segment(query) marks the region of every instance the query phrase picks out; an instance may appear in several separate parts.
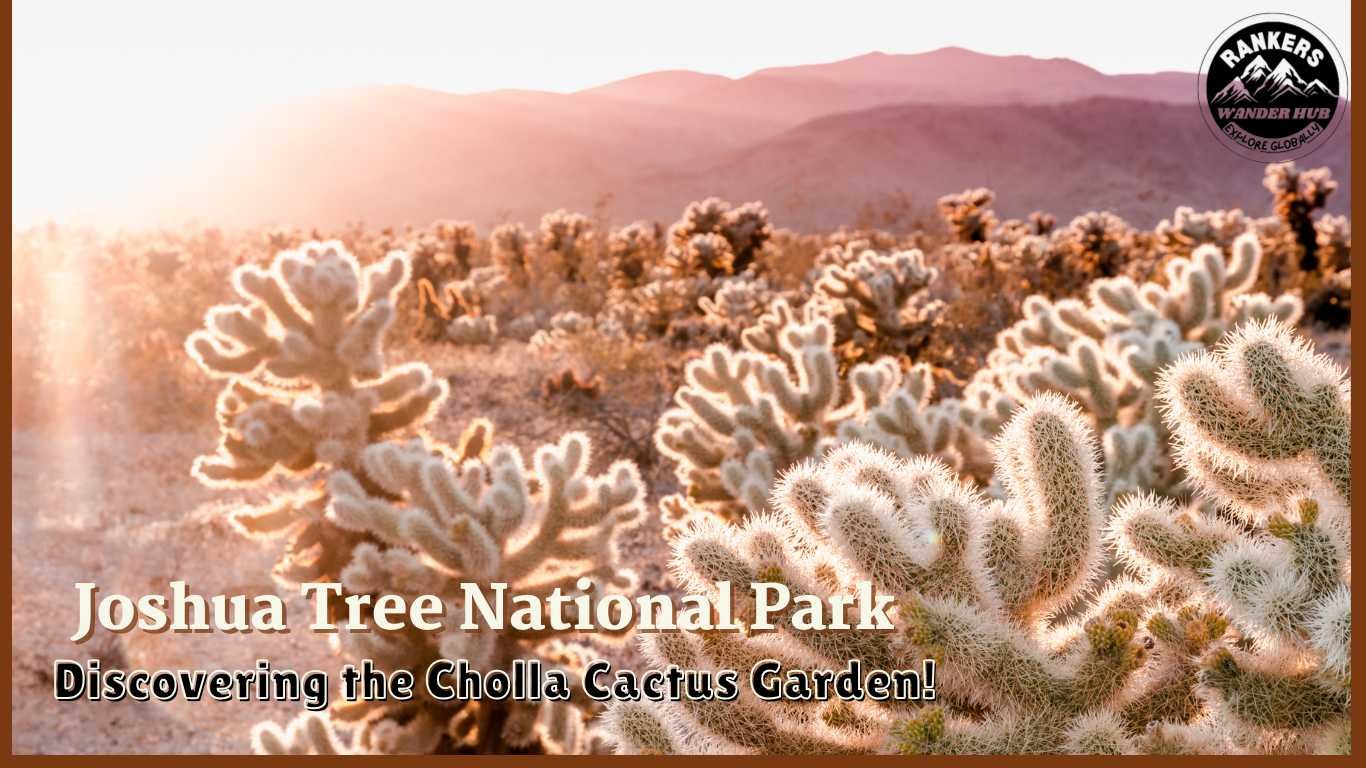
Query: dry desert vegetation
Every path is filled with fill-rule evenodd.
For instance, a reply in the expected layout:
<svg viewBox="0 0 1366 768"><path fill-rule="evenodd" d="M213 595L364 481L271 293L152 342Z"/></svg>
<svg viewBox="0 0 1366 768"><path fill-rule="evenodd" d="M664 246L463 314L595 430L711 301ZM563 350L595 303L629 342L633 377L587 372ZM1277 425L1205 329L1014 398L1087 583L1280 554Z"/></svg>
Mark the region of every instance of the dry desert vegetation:
<svg viewBox="0 0 1366 768"><path fill-rule="evenodd" d="M1111 214L997 216L993 191L973 188L938 200L938 218L804 234L785 229L760 202L694 201L673 221L619 225L565 209L484 231L457 219L420 227L258 231L197 227L126 232L42 225L12 235L13 748L17 752L694 752L1126 753L1333 752L1350 751L1349 407L1350 221L1322 210L1337 186L1326 170L1269 165L1265 211L1177 209L1150 230ZM897 597L894 633L656 634L642 637L502 632L240 635L103 634L73 645L75 581L140 595L182 578L202 594L278 592L305 614L293 583L338 580L352 593L453 594L458 581L507 582L526 592L571 584L581 574L623 593L714 591L714 581L781 581L797 591L837 595L862 579ZM926 656L941 664L940 696L934 703L817 702L779 706L743 693L735 702L406 702L339 704L319 715L290 704L53 702L52 659L99 657L107 667L245 668L263 655L278 667L336 669L348 659L416 669L444 656L502 668L521 658L571 670L598 656L628 667L728 668L772 656L797 667L917 667Z"/></svg>

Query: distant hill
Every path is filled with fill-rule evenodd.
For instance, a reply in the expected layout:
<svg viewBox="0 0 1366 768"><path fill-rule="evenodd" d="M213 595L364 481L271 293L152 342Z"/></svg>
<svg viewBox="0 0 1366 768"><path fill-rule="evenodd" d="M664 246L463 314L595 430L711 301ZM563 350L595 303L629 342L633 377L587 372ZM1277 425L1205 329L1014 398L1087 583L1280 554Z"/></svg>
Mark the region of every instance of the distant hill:
<svg viewBox="0 0 1366 768"><path fill-rule="evenodd" d="M668 211L668 200L696 197L707 191L732 199L763 199L777 222L800 222L809 228L829 228L851 222L867 204L877 205L891 191L903 193L921 210L929 210L940 194L983 185L996 191L995 211L1005 216L1023 216L1036 209L1052 212L1062 220L1088 210L1109 209L1137 225L1151 226L1181 205L1204 208L1240 207L1259 216L1269 212L1271 198L1262 185L1264 166L1239 157L1215 144L1195 107L1121 99L1095 98L1061 104L1021 106L900 105L831 116L808 122L777 137L733 153L711 167L687 174L658 176L640 186L642 201ZM1302 166L1330 166L1339 185L1331 207L1342 212L1350 208L1350 116L1325 146L1301 162Z"/></svg>
<svg viewBox="0 0 1366 768"><path fill-rule="evenodd" d="M329 224L360 220L373 224L425 223L438 218L470 219L485 228L500 220L537 221L541 213L561 207L603 211L617 223L645 216L670 222L690 200L709 194L768 203L778 225L801 229L836 226L898 194L928 213L937 196L973 185L997 190L999 211L1009 215L1044 208L1064 218L1092 208L1110 208L1137 224L1150 225L1178 206L1267 208L1260 167L1216 145L1193 105L1198 84L1191 73L1110 76L1070 60L988 55L948 48L915 55L870 54L834 63L762 70L738 79L681 71L655 72L566 95L522 90L456 95L408 87L375 87L334 93L265 112L163 185L160 196L137 202L142 211L120 217L175 221L194 218L230 225ZM1305 162L1330 165L1342 185L1334 206L1350 204L1348 125Z"/></svg>
<svg viewBox="0 0 1366 768"><path fill-rule="evenodd" d="M951 47L920 54L894 55L875 52L834 63L765 69L739 79L711 78L689 82L673 78L633 78L582 92L588 94L613 96L649 103L685 104L711 113L750 114L757 111L795 123L826 115L900 103L972 104L1037 104L1062 102L1098 96L1108 96L1190 104L1194 97L1196 84L1189 73L1108 76L1070 59L1039 59L1026 56L991 56ZM663 94L670 89L675 94L671 102Z"/></svg>

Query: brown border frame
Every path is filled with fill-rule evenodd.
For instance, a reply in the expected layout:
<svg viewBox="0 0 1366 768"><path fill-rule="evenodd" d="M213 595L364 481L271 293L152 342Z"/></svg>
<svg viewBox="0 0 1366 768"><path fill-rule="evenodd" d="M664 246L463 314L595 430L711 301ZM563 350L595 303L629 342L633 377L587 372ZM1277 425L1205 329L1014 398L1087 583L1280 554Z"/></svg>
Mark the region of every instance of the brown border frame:
<svg viewBox="0 0 1366 768"><path fill-rule="evenodd" d="M1017 764L1041 765L1047 761L1064 760L1073 765L1112 766L1117 763L1152 765L1189 765L1224 759L1237 759L1241 764L1270 766L1284 763L1288 758L1273 756L1130 756L1119 758L1100 756L1016 756L913 757L871 756L855 758L819 756L800 756L802 765L848 766L851 762L912 760L940 764L994 766ZM4 739L10 743L10 764L25 766L71 764L78 759L81 765L92 763L133 768L151 763L163 765L234 765L244 758L238 755L59 755L14 755L11 717L3 726ZM606 759L617 765L653 765L658 758L635 756L535 756L488 756L366 756L393 765L430 765L450 760L522 766L526 761L553 760L558 764L599 765ZM780 756L681 756L666 758L670 761L789 768L793 759ZM1353 394L1352 449L1356 454L1366 442L1366 416L1359 406L1360 395ZM333 757L252 756L254 764L285 765L318 764ZM11 39L6 90L11 104L11 126L6 132L11 140L12 152L7 164L13 174L13 38L11 4ZM1366 328L1366 313L1357 313L1351 323L1352 335L1359 336ZM1352 219L1361 221L1362 199L1360 191L1351 207ZM13 613L4 643L13 659ZM1354 123L1350 135L1350 150L1359 148L1360 130ZM1351 757L1290 758L1294 760L1330 760L1335 763L1354 762ZM1366 469L1352 465L1352 485L1366 477ZM1360 526L1355 526L1352 535L1353 549L1361 549ZM1354 655L1361 655L1363 641L1359 633L1352 641ZM11 185L7 223L13 230L13 189ZM3 579L13 592L12 558ZM1351 24L1354 37L1359 38L1362 24L1359 15ZM1361 266L1366 258L1359 249L1352 259L1353 268ZM7 525L2 536L12 550L12 527ZM12 681L4 690L5 701L12 707ZM14 513L11 476L8 506L11 520ZM13 432L6 441L10 451L12 472ZM1353 695L1360 692L1354 680L1352 686ZM1355 80L1356 68L1353 64L1351 75ZM13 418L12 401L7 410ZM8 282L13 293L12 277Z"/></svg>

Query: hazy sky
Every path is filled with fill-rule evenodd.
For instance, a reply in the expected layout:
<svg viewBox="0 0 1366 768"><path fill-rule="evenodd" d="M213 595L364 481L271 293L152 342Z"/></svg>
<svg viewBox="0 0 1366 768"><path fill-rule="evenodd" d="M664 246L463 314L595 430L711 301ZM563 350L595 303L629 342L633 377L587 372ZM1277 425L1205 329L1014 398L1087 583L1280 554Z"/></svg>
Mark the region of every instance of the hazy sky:
<svg viewBox="0 0 1366 768"><path fill-rule="evenodd" d="M83 197L121 193L125 179L171 164L226 121L266 104L342 86L400 83L462 93L508 87L569 91L644 72L677 67L738 77L760 68L836 60L873 50L908 54L954 44L986 53L1072 58L1108 73L1196 70L1207 45L1225 27L1243 15L1266 10L1264 2L1245 0L1215 3L1159 0L1103 8L1097 2L973 2L929 3L851 0L817 3L723 1L651 2L380 2L189 2L16 0L13 9L14 214L80 207ZM1350 3L1285 0L1276 9L1305 17L1332 36L1345 57L1350 55Z"/></svg>

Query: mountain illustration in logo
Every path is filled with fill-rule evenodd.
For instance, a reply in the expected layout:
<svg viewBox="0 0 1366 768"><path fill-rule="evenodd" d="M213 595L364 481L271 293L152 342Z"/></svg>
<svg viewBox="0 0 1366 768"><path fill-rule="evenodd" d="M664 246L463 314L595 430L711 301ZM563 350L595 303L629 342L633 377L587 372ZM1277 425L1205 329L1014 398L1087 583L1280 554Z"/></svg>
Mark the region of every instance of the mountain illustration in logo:
<svg viewBox="0 0 1366 768"><path fill-rule="evenodd" d="M1306 83L1286 57L1273 68L1260 54L1247 64L1240 76L1234 78L1210 99L1210 103L1217 105L1272 104L1287 98L1304 98L1325 97L1336 98L1336 94L1318 79Z"/></svg>

